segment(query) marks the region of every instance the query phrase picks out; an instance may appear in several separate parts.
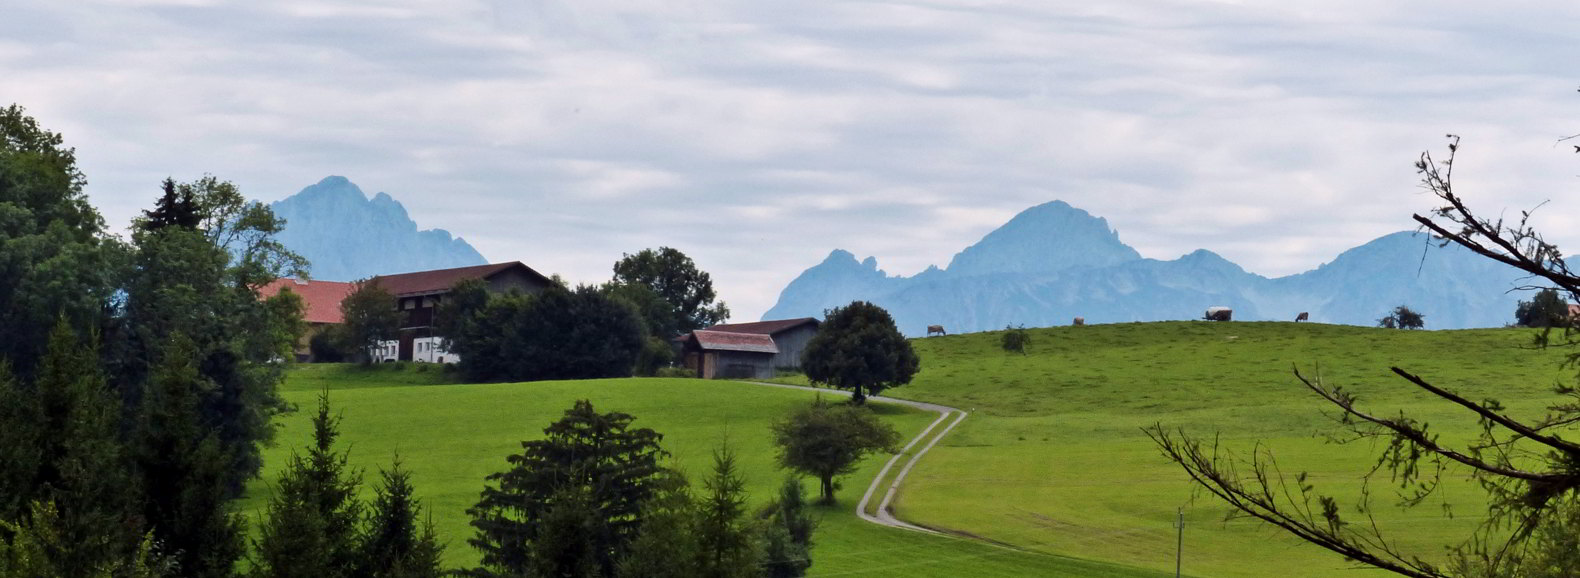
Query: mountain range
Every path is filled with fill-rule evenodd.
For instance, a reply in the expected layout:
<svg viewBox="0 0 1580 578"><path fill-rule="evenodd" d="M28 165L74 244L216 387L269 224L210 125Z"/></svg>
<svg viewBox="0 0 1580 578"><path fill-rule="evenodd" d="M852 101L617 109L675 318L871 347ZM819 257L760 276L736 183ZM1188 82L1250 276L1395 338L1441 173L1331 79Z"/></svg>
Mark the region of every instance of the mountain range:
<svg viewBox="0 0 1580 578"><path fill-rule="evenodd" d="M469 266L488 263L481 254L465 241L441 229L419 230L402 205L388 194L381 192L370 198L356 185L343 176L329 176L291 196L269 204L275 214L287 220L285 228L277 237L285 246L309 260L312 279L337 281L353 281L377 275Z"/></svg>
<svg viewBox="0 0 1580 578"><path fill-rule="evenodd" d="M1230 306L1235 320L1290 320L1307 311L1312 322L1372 325L1400 304L1425 315L1427 329L1497 327L1511 322L1521 293L1510 291L1521 284L1522 273L1454 245L1441 246L1420 232L1391 233L1344 252L1332 261L1303 273L1273 279L1254 274L1210 251L1201 249L1168 261L1145 258L1122 241L1106 220L1058 200L1029 208L956 255L945 269L933 267L911 277L887 275L872 256L860 261L850 252L835 249L823 262L804 271L784 289L764 320L822 316L826 310L861 299L887 308L904 334L923 335L928 325L942 325L952 332L984 331L1022 325L1030 327L1070 324L1076 316L1090 323L1201 319L1208 306Z"/></svg>

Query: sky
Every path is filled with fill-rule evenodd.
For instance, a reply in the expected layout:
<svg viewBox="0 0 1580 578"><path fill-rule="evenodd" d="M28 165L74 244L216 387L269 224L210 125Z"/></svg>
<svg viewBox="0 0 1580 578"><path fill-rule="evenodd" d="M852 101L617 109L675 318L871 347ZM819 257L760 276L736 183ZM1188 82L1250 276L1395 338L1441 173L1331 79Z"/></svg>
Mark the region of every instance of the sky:
<svg viewBox="0 0 1580 578"><path fill-rule="evenodd" d="M954 2L603 0L386 1L6 0L0 12L0 104L17 103L76 150L90 199L117 229L157 198L159 181L215 174L261 202L282 199L329 175L344 175L370 194L385 191L404 204L420 227L449 229L494 262L517 260L575 282L604 282L621 255L660 245L680 249L709 274L736 321L756 321L791 280L838 248L873 257L890 274L908 275L939 265L1027 207L1059 199L1102 217L1145 257L1169 260L1203 247L1270 278L1308 270L1383 234L1414 228L1410 216L1435 206L1418 185L1413 163L1423 151L1443 152L1447 133L1464 138L1455 167L1456 191L1488 215L1538 208L1532 221L1563 247L1580 243L1580 156L1563 137L1580 132L1580 3L1344 0L1259 2L1162 0L1092 2L963 0Z"/></svg>

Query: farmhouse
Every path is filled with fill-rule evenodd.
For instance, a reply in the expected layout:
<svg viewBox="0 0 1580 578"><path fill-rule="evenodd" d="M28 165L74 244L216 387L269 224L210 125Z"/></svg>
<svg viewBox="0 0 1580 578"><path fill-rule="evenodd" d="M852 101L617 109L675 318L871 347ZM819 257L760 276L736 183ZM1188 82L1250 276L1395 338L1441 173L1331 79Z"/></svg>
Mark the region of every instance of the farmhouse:
<svg viewBox="0 0 1580 578"><path fill-rule="evenodd" d="M402 320L398 339L382 342L374 356L381 361L417 361L442 363L459 361L458 357L443 350L442 337L435 332L437 308L454 286L462 281L479 279L485 282L489 291L500 293L516 290L531 294L536 294L551 286L553 281L518 261L504 263L378 276L372 279L395 297Z"/></svg>
<svg viewBox="0 0 1580 578"><path fill-rule="evenodd" d="M758 379L772 377L776 369L799 369L801 355L820 324L814 317L735 324L722 324L691 332L681 338L685 366L695 371L700 378L753 378Z"/></svg>
<svg viewBox="0 0 1580 578"><path fill-rule="evenodd" d="M280 278L259 288L258 293L260 298L265 299L272 297L283 291L291 291L303 300L304 307L303 320L307 325L307 330L295 346L295 356L298 362L313 361L309 345L312 338L334 325L342 323L341 302L356 288L353 283Z"/></svg>

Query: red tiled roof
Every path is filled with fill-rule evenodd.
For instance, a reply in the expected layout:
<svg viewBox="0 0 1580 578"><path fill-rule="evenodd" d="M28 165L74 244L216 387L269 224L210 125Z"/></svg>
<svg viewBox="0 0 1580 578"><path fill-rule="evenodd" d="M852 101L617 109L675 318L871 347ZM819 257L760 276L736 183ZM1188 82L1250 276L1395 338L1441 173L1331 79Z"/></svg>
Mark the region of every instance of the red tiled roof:
<svg viewBox="0 0 1580 578"><path fill-rule="evenodd" d="M815 325L819 324L819 320L809 317L796 319L774 320L733 324L721 324L712 326L706 329L710 331L772 335L810 323Z"/></svg>
<svg viewBox="0 0 1580 578"><path fill-rule="evenodd" d="M778 349L771 337L765 334L723 332L706 330L697 330L692 333L692 337L701 349L706 350L742 351L747 352L778 353Z"/></svg>
<svg viewBox="0 0 1580 578"><path fill-rule="evenodd" d="M383 289L396 296L445 292L461 281L471 279L486 279L506 270L518 267L525 270L529 275L539 278L546 284L550 283L549 279L518 261L504 263L378 276L374 278Z"/></svg>
<svg viewBox="0 0 1580 578"><path fill-rule="evenodd" d="M356 288L353 283L329 281L307 281L289 278L279 278L259 288L258 293L261 298L267 298L276 295L284 288L288 288L303 299L305 307L303 320L310 323L322 323L337 324L343 321L340 303Z"/></svg>

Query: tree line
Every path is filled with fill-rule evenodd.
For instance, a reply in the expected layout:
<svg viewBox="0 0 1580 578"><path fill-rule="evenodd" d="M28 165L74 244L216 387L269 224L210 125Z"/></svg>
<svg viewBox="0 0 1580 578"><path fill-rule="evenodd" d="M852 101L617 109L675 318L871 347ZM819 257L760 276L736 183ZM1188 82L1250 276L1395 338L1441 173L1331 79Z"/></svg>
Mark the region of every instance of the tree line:
<svg viewBox="0 0 1580 578"><path fill-rule="evenodd" d="M303 276L307 264L274 238L284 225L265 205L246 200L233 184L213 177L159 183L153 206L134 221L129 240L110 234L82 190L86 182L64 140L13 105L0 111L0 320L8 330L0 345L0 577L319 576L419 577L441 575L441 547L397 455L380 474L371 502L359 499L362 477L335 446L340 431L326 394L319 399L311 444L284 464L257 530L251 537L233 505L247 482L262 471L261 447L273 441L275 416L290 409L277 391L303 327L301 299L288 291L260 300L257 289L280 276ZM471 515L483 564L462 573L479 576L800 576L809 567L814 519L793 477L765 508L750 510L732 450L721 446L699 491L677 471L660 465L662 435L630 425L631 415L597 412L584 401L507 461L512 467L491 477ZM705 276L677 251L665 248L626 256L616 267L616 279L603 287L553 288L540 296L492 295L474 285L457 288L455 330L476 348L481 376L585 377L600 371L630 372L656 340L715 323L729 315ZM823 501L832 503L835 480L871 452L892 449L897 435L865 408L817 402L774 425L783 467L820 479ZM551 347L528 338L553 334L564 360L508 366L505 352ZM911 352L903 378L877 376L868 391L908 381L916 366ZM393 302L364 307L367 312L394 312ZM489 343L484 334L517 341Z"/></svg>

